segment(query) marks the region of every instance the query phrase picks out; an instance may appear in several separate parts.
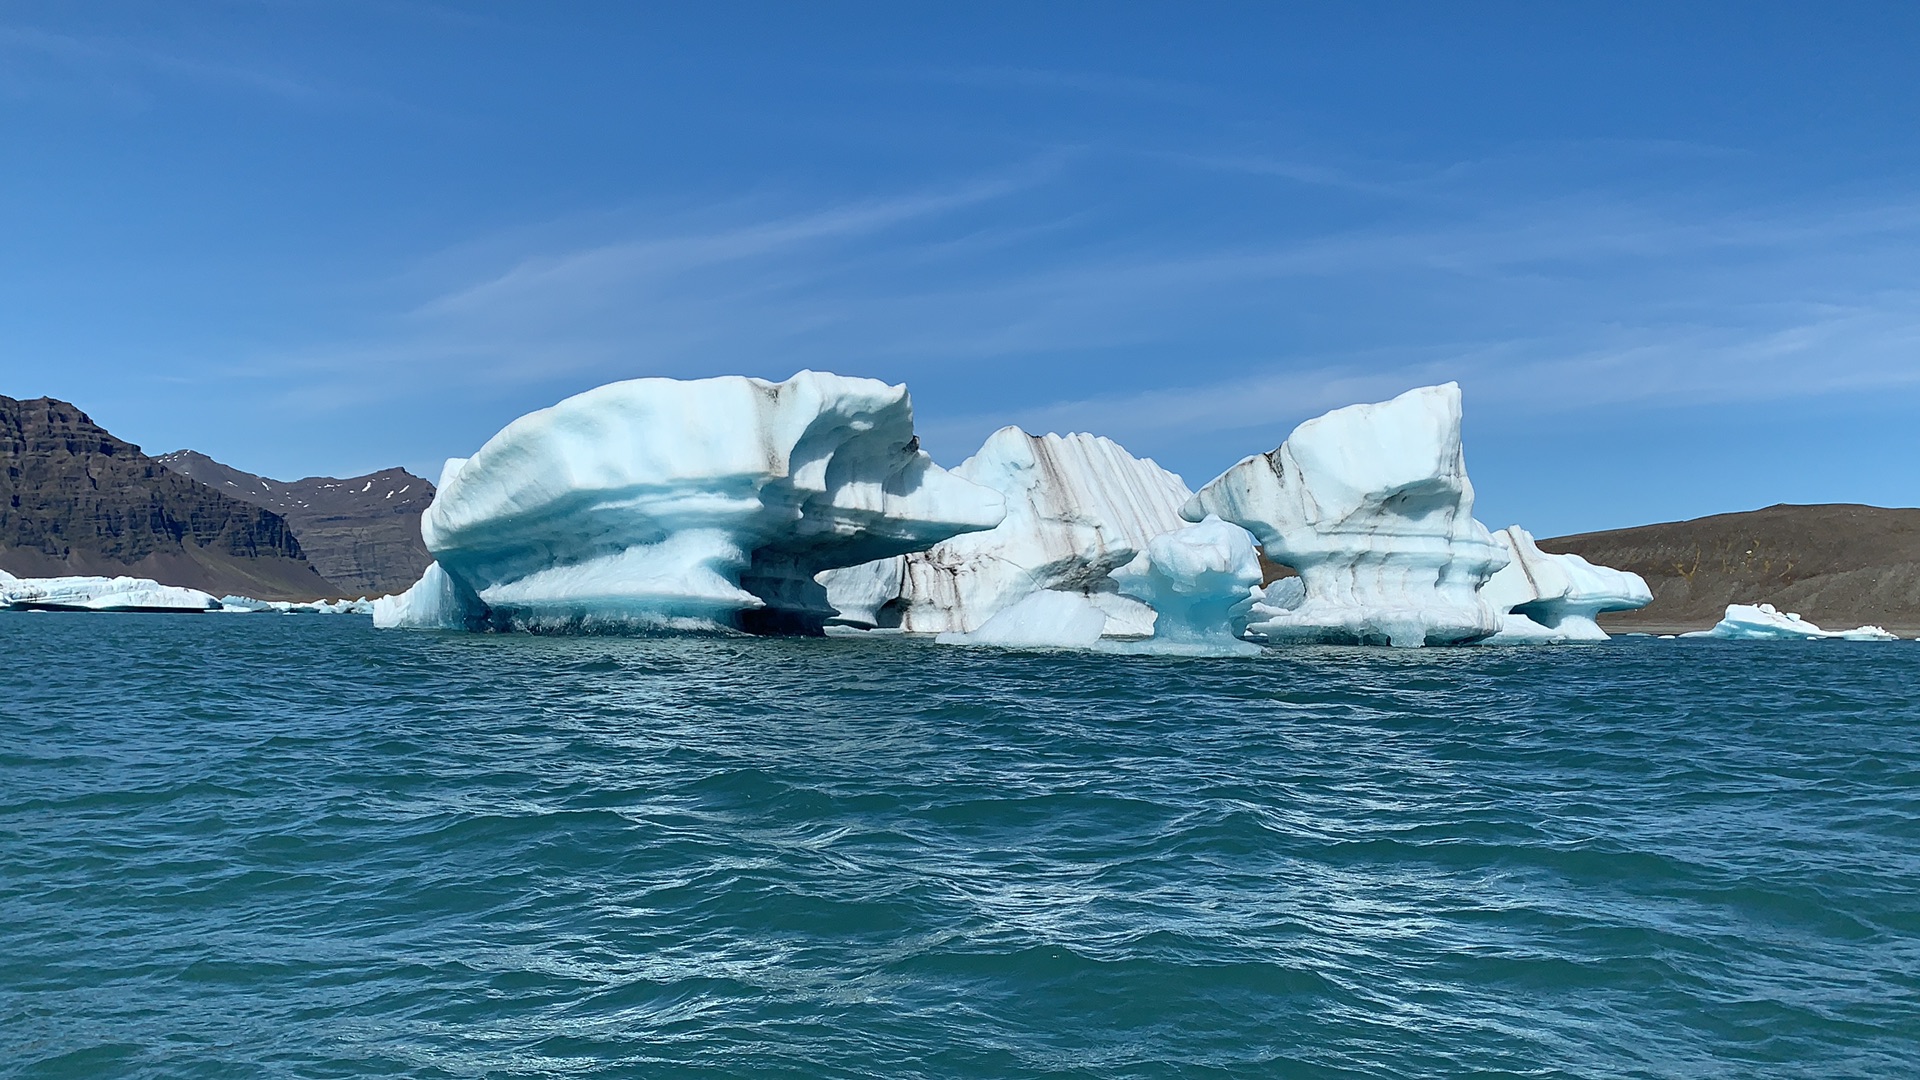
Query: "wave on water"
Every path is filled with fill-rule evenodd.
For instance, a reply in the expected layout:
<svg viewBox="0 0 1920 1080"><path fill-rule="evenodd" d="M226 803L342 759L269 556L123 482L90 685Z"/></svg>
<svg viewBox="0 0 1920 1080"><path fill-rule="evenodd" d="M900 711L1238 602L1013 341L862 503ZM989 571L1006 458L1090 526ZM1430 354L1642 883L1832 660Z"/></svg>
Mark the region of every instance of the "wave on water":
<svg viewBox="0 0 1920 1080"><path fill-rule="evenodd" d="M1198 660L943 649L917 641L377 634L359 619L0 616L0 1059L25 1075L577 1076L582 1075L927 1076L1920 1075L1920 705L1912 689L1919 653L1909 645L1620 641L1592 648L1422 650L1276 649L1249 659Z"/></svg>

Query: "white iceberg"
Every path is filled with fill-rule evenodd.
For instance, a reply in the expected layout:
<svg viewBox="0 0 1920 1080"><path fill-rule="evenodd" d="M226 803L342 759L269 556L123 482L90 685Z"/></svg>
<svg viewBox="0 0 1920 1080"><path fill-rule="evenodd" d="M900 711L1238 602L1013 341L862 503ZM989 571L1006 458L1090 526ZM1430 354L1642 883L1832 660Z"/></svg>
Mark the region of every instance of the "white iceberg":
<svg viewBox="0 0 1920 1080"><path fill-rule="evenodd" d="M221 610L232 613L329 614L371 615L374 611L375 602L364 597L354 600L319 600L303 602L267 601L236 595L220 597Z"/></svg>
<svg viewBox="0 0 1920 1080"><path fill-rule="evenodd" d="M153 580L133 577L69 576L42 578L19 578L0 570L0 607L37 610L144 612L199 612L220 610L221 602L208 593L190 588L163 585Z"/></svg>
<svg viewBox="0 0 1920 1080"><path fill-rule="evenodd" d="M422 537L437 563L408 593L375 601L375 625L547 629L702 627L815 633L834 613L815 574L923 549L960 533L992 528L1005 516L1000 495L945 472L919 449L905 386L804 371L783 383L734 376L699 380L639 379L599 387L513 421L470 458L449 460L437 497L423 517Z"/></svg>
<svg viewBox="0 0 1920 1080"><path fill-rule="evenodd" d="M1482 599L1503 615L1501 629L1482 644L1593 642L1609 640L1595 619L1599 612L1642 608L1653 600L1646 582L1638 574L1593 564L1576 554L1552 554L1541 551L1530 533L1517 525L1492 534L1510 559L1481 589Z"/></svg>
<svg viewBox="0 0 1920 1080"><path fill-rule="evenodd" d="M994 617L1030 596L1043 592L1077 593L1107 615L1107 635L1144 636L1152 632L1152 610L1117 593L1108 573L1132 561L1155 536L1186 525L1178 514L1191 493L1180 478L1150 460L1135 458L1111 440L1084 433L1031 435L1015 426L991 434L978 452L951 471L954 475L999 492L1005 499L1006 517L993 529L957 536L918 553L821 574L839 621L849 625L895 627L907 633L962 634L984 628ZM1049 613L1065 610L1058 601L1039 601Z"/></svg>
<svg viewBox="0 0 1920 1080"><path fill-rule="evenodd" d="M1687 638L1711 638L1741 640L1794 640L1833 639L1879 641L1898 640L1897 636L1878 626L1868 625L1845 631L1828 631L1802 618L1798 613L1778 611L1772 604L1763 603L1758 605L1730 604L1722 620L1711 629L1678 635Z"/></svg>
<svg viewBox="0 0 1920 1080"><path fill-rule="evenodd" d="M1253 608L1249 630L1275 641L1416 645L1467 643L1500 630L1501 616L1479 594L1480 587L1506 562L1506 555L1473 515L1473 489L1465 468L1461 439L1461 395L1456 383L1411 390L1387 402L1338 409L1300 425L1277 450L1245 459L1202 488L1186 505L1183 515L1194 522L1212 514L1251 530L1271 560L1296 568L1300 578L1278 581Z"/></svg>

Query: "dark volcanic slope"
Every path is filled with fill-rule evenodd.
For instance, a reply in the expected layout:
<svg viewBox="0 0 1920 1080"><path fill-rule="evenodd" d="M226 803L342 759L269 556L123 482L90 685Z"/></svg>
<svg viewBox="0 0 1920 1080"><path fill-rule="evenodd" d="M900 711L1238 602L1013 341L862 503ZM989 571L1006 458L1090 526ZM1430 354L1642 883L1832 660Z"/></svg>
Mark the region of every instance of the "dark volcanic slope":
<svg viewBox="0 0 1920 1080"><path fill-rule="evenodd" d="M1594 562L1639 573L1653 590L1654 603L1642 611L1602 616L1602 623L1611 627L1703 628L1717 622L1728 603L1771 603L1831 629L1874 623L1910 633L1920 630L1920 509L1891 509L1851 504L1778 505L1755 511L1542 540L1543 551L1576 553Z"/></svg>
<svg viewBox="0 0 1920 1080"><path fill-rule="evenodd" d="M309 599L338 593L306 560L287 522L277 514L218 493L168 471L134 445L113 437L72 404L46 398L23 401L0 396L0 567L22 577L73 574L134 575L220 594L239 593L265 599Z"/></svg>
<svg viewBox="0 0 1920 1080"><path fill-rule="evenodd" d="M404 590L416 581L431 560L420 538L420 516L436 493L433 484L398 467L347 479L312 477L287 483L240 471L194 451L181 450L156 458L167 468L229 496L270 509L287 519L307 556L323 575L353 595L376 595Z"/></svg>

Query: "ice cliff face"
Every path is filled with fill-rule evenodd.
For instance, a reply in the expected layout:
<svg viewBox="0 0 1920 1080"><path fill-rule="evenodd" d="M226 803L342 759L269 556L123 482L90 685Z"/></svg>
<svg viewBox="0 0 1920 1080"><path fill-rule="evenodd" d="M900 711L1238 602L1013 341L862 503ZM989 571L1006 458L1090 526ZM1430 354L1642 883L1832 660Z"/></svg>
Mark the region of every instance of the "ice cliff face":
<svg viewBox="0 0 1920 1080"><path fill-rule="evenodd" d="M1595 620L1599 612L1637 609L1650 603L1653 595L1640 575L1592 564L1578 555L1545 553L1538 548L1531 533L1515 525L1492 535L1511 560L1482 587L1482 598L1502 614L1501 631L1484 641L1490 644L1603 641L1609 638Z"/></svg>
<svg viewBox="0 0 1920 1080"><path fill-rule="evenodd" d="M1273 640L1417 645L1469 642L1497 631L1502 620L1477 591L1507 559L1486 528L1472 518L1473 490L1465 468L1460 434L1461 398L1457 383L1412 390L1387 402L1342 408L1301 424L1277 450L1245 459L1202 488L1184 508L1186 519L1198 521L1210 513L1251 530L1272 560L1292 566L1300 573L1297 586L1280 582L1254 609L1249 629Z"/></svg>
<svg viewBox="0 0 1920 1080"><path fill-rule="evenodd" d="M782 383L733 376L700 380L640 379L600 387L515 420L469 458L449 461L436 499L423 517L421 534L436 563L412 590L375 603L379 626L522 627L732 626L758 631L814 631L833 613L816 573L920 550L961 533L993 528L1006 513L999 494L945 472L918 449L906 387L804 371Z"/></svg>
<svg viewBox="0 0 1920 1080"><path fill-rule="evenodd" d="M1121 597L1107 575L1135 558L1154 537L1185 524L1178 513L1190 494L1182 479L1151 461L1135 458L1111 440L1087 434L1033 436L1014 426L995 431L976 454L954 469L953 474L1002 494L1007 508L1005 519L994 529L953 537L923 552L821 575L831 602L848 625L893 626L912 633L963 634L978 630L1001 612L1040 592L1074 592L1106 615L1105 633L1143 636L1151 632L1153 614L1143 604ZM1061 615L1069 606L1055 601L1036 601L1048 617Z"/></svg>

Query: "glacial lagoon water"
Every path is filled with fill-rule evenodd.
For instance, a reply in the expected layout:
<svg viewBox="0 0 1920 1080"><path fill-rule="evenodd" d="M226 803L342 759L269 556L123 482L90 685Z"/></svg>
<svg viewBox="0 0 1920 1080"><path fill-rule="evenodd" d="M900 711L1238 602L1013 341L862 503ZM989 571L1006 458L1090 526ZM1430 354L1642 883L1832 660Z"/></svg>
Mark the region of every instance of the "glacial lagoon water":
<svg viewBox="0 0 1920 1080"><path fill-rule="evenodd" d="M1920 1076L1920 644L1621 641L1602 647L1410 651L1295 648L1241 661L995 654L896 641L508 637L376 632L360 617L0 616L0 1074L21 1076L888 1077Z"/></svg>

